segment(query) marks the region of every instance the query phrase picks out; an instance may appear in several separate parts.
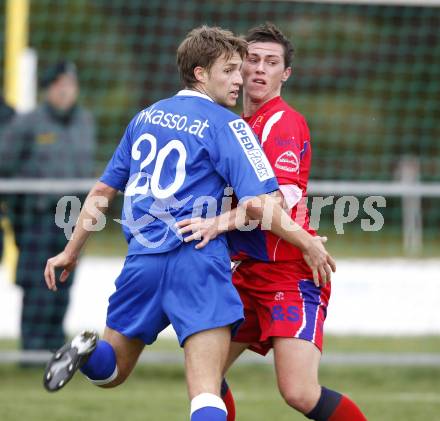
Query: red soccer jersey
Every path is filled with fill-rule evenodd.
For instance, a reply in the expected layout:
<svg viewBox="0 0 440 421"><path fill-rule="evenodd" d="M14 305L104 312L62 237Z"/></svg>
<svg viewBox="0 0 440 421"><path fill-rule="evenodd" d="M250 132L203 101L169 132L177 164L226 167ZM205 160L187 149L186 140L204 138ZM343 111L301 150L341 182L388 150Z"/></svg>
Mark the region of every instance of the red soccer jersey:
<svg viewBox="0 0 440 421"><path fill-rule="evenodd" d="M292 219L313 235L317 235L309 226L309 215L306 202L307 186L311 162L311 155L310 134L305 118L291 107L278 96L265 103L251 118L245 118L257 136L270 163L276 175L279 185L293 185L297 186L302 197L297 205L293 207L291 214ZM239 260L251 258L263 261L285 261L303 259L301 250L293 246L270 232L256 229L252 231L234 231L227 234L233 258Z"/></svg>

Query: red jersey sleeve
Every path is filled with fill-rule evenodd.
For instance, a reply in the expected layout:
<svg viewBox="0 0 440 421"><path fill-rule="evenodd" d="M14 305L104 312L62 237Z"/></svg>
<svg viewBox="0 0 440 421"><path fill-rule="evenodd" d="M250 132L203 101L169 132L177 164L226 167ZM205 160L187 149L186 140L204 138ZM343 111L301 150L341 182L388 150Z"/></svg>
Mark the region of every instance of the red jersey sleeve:
<svg viewBox="0 0 440 421"><path fill-rule="evenodd" d="M298 185L303 191L305 193L307 189L307 185L309 178L311 166L312 153L310 132L306 120L302 117L300 121L302 137L301 144L301 149L299 153L300 166L299 181Z"/></svg>
<svg viewBox="0 0 440 421"><path fill-rule="evenodd" d="M310 136L306 121L302 116L296 113L285 110L275 113L267 122L263 130L261 140L264 151L274 171L280 185L287 184L291 184L299 186L304 192L306 188L308 175L310 167Z"/></svg>

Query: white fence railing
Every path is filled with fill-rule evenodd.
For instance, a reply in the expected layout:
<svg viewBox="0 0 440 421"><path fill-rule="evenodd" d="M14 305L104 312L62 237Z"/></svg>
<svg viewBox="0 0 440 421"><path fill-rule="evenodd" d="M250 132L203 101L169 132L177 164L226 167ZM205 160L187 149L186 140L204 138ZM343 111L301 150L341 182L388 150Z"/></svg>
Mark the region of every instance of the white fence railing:
<svg viewBox="0 0 440 421"><path fill-rule="evenodd" d="M337 181L333 180L322 181L310 180L308 190L309 196L341 196L350 195L358 197L377 196L402 198L402 229L405 255L418 255L422 251L423 243L422 198L440 198L440 183L423 183L419 181L418 168L410 161L402 161L398 181ZM54 194L66 195L87 193L96 181L96 179L0 179L0 195L9 194L31 193Z"/></svg>

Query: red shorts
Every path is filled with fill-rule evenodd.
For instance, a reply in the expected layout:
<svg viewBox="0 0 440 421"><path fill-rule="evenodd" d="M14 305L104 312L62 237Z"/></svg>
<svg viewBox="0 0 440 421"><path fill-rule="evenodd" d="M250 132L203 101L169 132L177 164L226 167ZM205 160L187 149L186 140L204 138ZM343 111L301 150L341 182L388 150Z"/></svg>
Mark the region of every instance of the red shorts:
<svg viewBox="0 0 440 421"><path fill-rule="evenodd" d="M272 347L272 337L297 338L312 342L322 353L323 335L323 326L331 290L330 282L323 288L316 287L305 266L298 265L296 261L286 262L274 262L244 261L237 268L233 274L233 282L241 297L244 307L245 320L232 341L250 343L250 349L264 356Z"/></svg>

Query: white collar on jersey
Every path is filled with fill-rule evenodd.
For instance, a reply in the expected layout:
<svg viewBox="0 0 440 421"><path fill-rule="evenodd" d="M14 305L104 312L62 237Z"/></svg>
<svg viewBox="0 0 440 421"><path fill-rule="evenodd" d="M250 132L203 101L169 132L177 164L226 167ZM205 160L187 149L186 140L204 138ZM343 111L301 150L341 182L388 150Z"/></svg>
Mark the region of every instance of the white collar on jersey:
<svg viewBox="0 0 440 421"><path fill-rule="evenodd" d="M214 102L212 98L209 97L209 96L194 90L188 89L185 89L181 90L175 95L180 96L195 96L203 98L208 100L212 102Z"/></svg>

